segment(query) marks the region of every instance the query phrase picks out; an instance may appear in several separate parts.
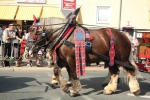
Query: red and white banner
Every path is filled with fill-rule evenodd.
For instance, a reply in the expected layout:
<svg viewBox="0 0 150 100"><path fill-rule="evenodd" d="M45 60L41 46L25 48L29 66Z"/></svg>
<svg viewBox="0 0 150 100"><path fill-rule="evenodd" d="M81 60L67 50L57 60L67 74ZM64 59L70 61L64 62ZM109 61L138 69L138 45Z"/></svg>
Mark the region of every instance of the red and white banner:
<svg viewBox="0 0 150 100"><path fill-rule="evenodd" d="M61 6L63 10L75 10L76 8L76 0L61 0Z"/></svg>

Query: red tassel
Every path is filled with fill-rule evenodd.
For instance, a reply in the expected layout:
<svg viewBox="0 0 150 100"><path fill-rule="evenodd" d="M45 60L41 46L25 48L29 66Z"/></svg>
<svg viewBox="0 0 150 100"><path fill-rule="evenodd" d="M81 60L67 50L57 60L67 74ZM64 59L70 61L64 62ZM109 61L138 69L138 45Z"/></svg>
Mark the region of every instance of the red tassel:
<svg viewBox="0 0 150 100"><path fill-rule="evenodd" d="M33 18L34 22L37 22L37 19L35 15L33 15Z"/></svg>
<svg viewBox="0 0 150 100"><path fill-rule="evenodd" d="M92 41L94 39L93 36L89 36L89 41Z"/></svg>

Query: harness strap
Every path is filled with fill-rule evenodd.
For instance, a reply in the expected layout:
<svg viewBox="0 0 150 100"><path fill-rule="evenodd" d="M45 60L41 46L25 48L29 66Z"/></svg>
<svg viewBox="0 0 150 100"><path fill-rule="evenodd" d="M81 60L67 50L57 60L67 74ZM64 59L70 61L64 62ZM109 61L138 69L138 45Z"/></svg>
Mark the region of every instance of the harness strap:
<svg viewBox="0 0 150 100"><path fill-rule="evenodd" d="M110 59L109 66L113 66L114 65L114 61L115 55L116 54L115 51L115 41L112 35L112 32L110 28L108 28L108 31L110 35L110 46L109 55Z"/></svg>
<svg viewBox="0 0 150 100"><path fill-rule="evenodd" d="M112 37L112 32L110 28L108 28L108 32L109 32L111 39Z"/></svg>
<svg viewBox="0 0 150 100"><path fill-rule="evenodd" d="M50 50L53 50L60 40L65 32L66 32L69 26L69 24L67 24L67 26L65 28L57 38L53 41L49 47Z"/></svg>
<svg viewBox="0 0 150 100"><path fill-rule="evenodd" d="M67 37L68 39L70 35L71 35L75 28L75 26L71 25L65 32L62 36L62 40L57 44L55 46L53 50L53 56L54 54L53 59L54 63L57 57L56 52L57 48L58 48L63 44L66 39L67 41Z"/></svg>

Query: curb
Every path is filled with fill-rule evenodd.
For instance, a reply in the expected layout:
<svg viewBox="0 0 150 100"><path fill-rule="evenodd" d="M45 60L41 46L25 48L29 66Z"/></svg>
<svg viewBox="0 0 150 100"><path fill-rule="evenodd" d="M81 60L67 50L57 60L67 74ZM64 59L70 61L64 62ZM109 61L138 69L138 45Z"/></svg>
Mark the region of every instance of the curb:
<svg viewBox="0 0 150 100"><path fill-rule="evenodd" d="M44 67L35 67L37 66L27 67L26 64L28 62L23 62L21 67L16 67L15 64L13 64L9 67L2 67L1 65L0 70L0 72L5 71L13 72L16 71L53 71L53 68L55 65L51 67L49 66L45 63L43 66ZM90 65L92 66L86 66L86 71L95 71L93 72L100 71L108 71L107 67L105 70L104 68L104 64L102 63L100 63L100 67L93 63L93 64ZM63 67L61 71L66 71L65 67L64 69Z"/></svg>
<svg viewBox="0 0 150 100"><path fill-rule="evenodd" d="M8 72L21 71L53 71L53 67L28 67L24 66L26 67L22 66L24 67L18 67L12 66L10 67L2 67L0 68L0 72L7 71ZM95 71L93 72L100 71L108 71L108 69L104 69L104 67L93 67L95 66L89 67L90 66L86 67L86 71ZM61 71L66 71L65 67L64 69L63 67Z"/></svg>

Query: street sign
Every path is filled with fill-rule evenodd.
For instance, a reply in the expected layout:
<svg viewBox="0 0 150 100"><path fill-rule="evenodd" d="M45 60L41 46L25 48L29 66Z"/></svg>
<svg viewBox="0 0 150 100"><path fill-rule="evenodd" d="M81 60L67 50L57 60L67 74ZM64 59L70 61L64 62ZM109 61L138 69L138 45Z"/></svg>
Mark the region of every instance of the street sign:
<svg viewBox="0 0 150 100"><path fill-rule="evenodd" d="M75 10L76 8L76 0L62 0L61 5L62 5L62 9L65 10Z"/></svg>

